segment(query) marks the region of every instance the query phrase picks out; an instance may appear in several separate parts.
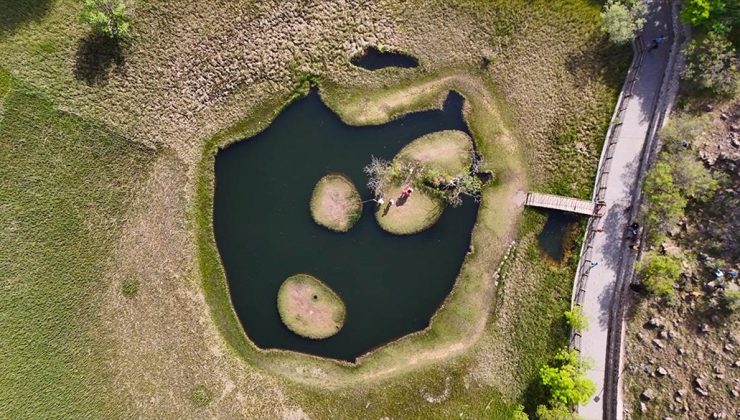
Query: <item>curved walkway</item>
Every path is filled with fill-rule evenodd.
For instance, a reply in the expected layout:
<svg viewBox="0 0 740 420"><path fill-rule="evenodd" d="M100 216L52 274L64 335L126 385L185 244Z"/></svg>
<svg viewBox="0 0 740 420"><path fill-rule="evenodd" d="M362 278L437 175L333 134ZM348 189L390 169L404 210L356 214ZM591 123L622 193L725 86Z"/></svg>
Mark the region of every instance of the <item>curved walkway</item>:
<svg viewBox="0 0 740 420"><path fill-rule="evenodd" d="M614 294L615 290L622 290L619 280L625 264L631 265L629 261L630 249L624 237L635 214L633 204L639 193L639 182L643 166L643 152L650 149L649 143L654 133L653 122L657 102L672 53L672 15L670 1L647 1L648 11L647 22L642 33L643 41L636 41L633 65L625 83L615 116L614 127L610 128L600 166L594 193L595 201L603 202L606 210L601 217L594 218L589 227L574 292L574 304L581 304L590 322L590 329L575 337L575 347L580 349L582 355L591 360L593 364L588 373L589 378L596 384L597 394L589 403L579 408L579 414L586 419L613 418L620 411L603 402L608 398L616 399L616 393L606 390L611 395L605 395L607 363L611 347L620 343L610 343L609 330L616 313L614 302L622 303ZM649 44L660 35L667 36L657 49L651 49Z"/></svg>

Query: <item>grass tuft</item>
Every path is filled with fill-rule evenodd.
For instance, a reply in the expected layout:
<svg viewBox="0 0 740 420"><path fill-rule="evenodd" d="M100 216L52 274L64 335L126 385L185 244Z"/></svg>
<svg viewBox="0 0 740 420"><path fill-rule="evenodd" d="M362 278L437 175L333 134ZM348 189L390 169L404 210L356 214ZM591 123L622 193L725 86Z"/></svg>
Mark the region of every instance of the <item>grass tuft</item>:
<svg viewBox="0 0 740 420"><path fill-rule="evenodd" d="M210 404L213 399L213 393L204 385L199 385L192 388L190 395L190 401L193 407L200 408L205 408Z"/></svg>
<svg viewBox="0 0 740 420"><path fill-rule="evenodd" d="M140 287L140 283L138 279L127 278L122 282L121 289L122 294L127 298L131 298L137 295Z"/></svg>

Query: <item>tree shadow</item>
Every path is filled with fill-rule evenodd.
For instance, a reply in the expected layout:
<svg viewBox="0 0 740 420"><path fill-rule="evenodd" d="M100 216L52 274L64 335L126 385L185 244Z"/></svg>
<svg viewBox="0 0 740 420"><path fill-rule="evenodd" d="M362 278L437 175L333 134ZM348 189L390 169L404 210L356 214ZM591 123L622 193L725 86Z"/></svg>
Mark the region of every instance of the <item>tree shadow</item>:
<svg viewBox="0 0 740 420"><path fill-rule="evenodd" d="M611 43L605 35L599 32L594 32L582 48L567 55L565 67L581 84L596 79L617 90L621 87L629 67L632 50L630 44L618 45Z"/></svg>
<svg viewBox="0 0 740 420"><path fill-rule="evenodd" d="M11 35L27 22L40 19L48 13L54 3L50 0L4 0L0 6L0 37Z"/></svg>
<svg viewBox="0 0 740 420"><path fill-rule="evenodd" d="M89 85L105 85L112 73L122 73L125 69L124 46L121 42L107 38L91 34L79 41L74 72L77 79L83 81Z"/></svg>

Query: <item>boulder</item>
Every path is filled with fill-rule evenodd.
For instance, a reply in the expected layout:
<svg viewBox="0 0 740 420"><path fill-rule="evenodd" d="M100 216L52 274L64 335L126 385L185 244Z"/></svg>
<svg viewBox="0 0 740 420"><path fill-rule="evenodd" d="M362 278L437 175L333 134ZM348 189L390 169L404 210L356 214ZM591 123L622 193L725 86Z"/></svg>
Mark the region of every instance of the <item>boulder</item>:
<svg viewBox="0 0 740 420"><path fill-rule="evenodd" d="M658 367L655 372L656 372L657 375L662 377L668 375L668 371L664 368L662 367Z"/></svg>
<svg viewBox="0 0 740 420"><path fill-rule="evenodd" d="M646 323L646 327L651 328L662 328L664 324L661 319L654 317L653 317Z"/></svg>
<svg viewBox="0 0 740 420"><path fill-rule="evenodd" d="M664 349L666 345L665 344L662 340L656 338L652 340L652 343L656 346L661 349Z"/></svg>
<svg viewBox="0 0 740 420"><path fill-rule="evenodd" d="M709 395L709 391L703 388L699 387L695 387L695 391L699 394L705 397Z"/></svg>
<svg viewBox="0 0 740 420"><path fill-rule="evenodd" d="M643 400L649 401L654 399L655 397L655 392L651 389L649 388L645 388L647 389L644 389L640 396Z"/></svg>

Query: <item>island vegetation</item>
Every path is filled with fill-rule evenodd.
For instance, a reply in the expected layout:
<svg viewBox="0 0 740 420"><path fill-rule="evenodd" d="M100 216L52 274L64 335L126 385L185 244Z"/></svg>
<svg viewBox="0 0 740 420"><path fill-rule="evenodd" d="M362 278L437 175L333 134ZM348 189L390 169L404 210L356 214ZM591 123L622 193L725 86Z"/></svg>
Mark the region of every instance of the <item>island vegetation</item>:
<svg viewBox="0 0 740 420"><path fill-rule="evenodd" d="M346 311L345 306L341 298L330 288L318 279L308 274L297 274L286 279L281 286L277 296L277 307L281 319L288 329L301 336L312 339L324 339L335 335L343 327Z"/></svg>
<svg viewBox="0 0 740 420"><path fill-rule="evenodd" d="M342 174L332 173L324 176L317 183L312 193L310 204L311 215L316 223L329 229L339 232L347 232L361 216L363 207L360 195L351 180Z"/></svg>
<svg viewBox="0 0 740 420"><path fill-rule="evenodd" d="M446 204L461 206L463 194L479 198L482 182L472 173L473 151L472 139L463 132L449 130L428 134L417 139L405 146L390 163L374 157L364 171L369 177L368 185L377 198L376 218L380 226L386 231L397 234L410 234L419 232L432 226L441 215Z"/></svg>

